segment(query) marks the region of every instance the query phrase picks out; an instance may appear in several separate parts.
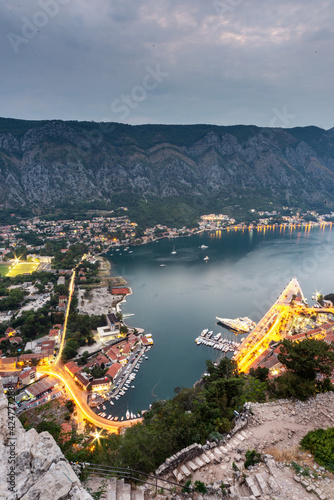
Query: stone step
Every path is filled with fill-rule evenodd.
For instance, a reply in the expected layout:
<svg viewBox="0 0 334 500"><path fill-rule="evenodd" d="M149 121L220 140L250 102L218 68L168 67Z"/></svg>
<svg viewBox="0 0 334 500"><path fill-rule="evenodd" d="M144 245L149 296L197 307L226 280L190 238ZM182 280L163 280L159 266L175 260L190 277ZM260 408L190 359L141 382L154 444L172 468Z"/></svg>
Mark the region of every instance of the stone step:
<svg viewBox="0 0 334 500"><path fill-rule="evenodd" d="M246 439L245 437L241 435L241 433L238 434L234 437L236 438L240 441L242 442L243 441Z"/></svg>
<svg viewBox="0 0 334 500"><path fill-rule="evenodd" d="M211 463L212 462L216 462L215 463L219 462L219 459L210 451L212 450L208 450L207 449L206 454L209 458Z"/></svg>
<svg viewBox="0 0 334 500"><path fill-rule="evenodd" d="M198 466L200 468L204 466L205 464L205 463L200 457L196 457L195 456L194 461Z"/></svg>
<svg viewBox="0 0 334 500"><path fill-rule="evenodd" d="M232 439L228 444L233 451L239 444L240 446L240 444L237 440L233 439Z"/></svg>
<svg viewBox="0 0 334 500"><path fill-rule="evenodd" d="M189 477L191 475L191 471L184 465L181 465L180 468L181 471L184 476Z"/></svg>
<svg viewBox="0 0 334 500"><path fill-rule="evenodd" d="M216 457L217 457L219 461L221 461L223 456L222 452L220 451L218 447L212 449L213 453Z"/></svg>
<svg viewBox="0 0 334 500"><path fill-rule="evenodd" d="M195 464L194 461L189 460L185 465L188 469L193 471L193 472L197 471L198 467L199 466Z"/></svg>
<svg viewBox="0 0 334 500"><path fill-rule="evenodd" d="M145 488L144 488L141 486L136 487L138 488L132 489L131 496L131 500L144 500L145 496Z"/></svg>
<svg viewBox="0 0 334 500"><path fill-rule="evenodd" d="M122 479L118 479L116 483L116 500L119 500L121 498L123 489L124 481L123 477Z"/></svg>
<svg viewBox="0 0 334 500"><path fill-rule="evenodd" d="M264 494L268 494L268 487L266 482L264 478L261 473L256 473L255 476L257 482L259 487L260 492Z"/></svg>
<svg viewBox="0 0 334 500"><path fill-rule="evenodd" d="M117 480L115 477L112 477L108 479L106 495L106 500L116 500L116 496Z"/></svg>
<svg viewBox="0 0 334 500"><path fill-rule="evenodd" d="M117 499L118 500L131 500L131 484L125 483L124 484L122 490L122 494L121 498Z"/></svg>
<svg viewBox="0 0 334 500"><path fill-rule="evenodd" d="M176 470L173 470L173 474L178 482L181 482L183 480L183 476L178 469L174 469Z"/></svg>
<svg viewBox="0 0 334 500"><path fill-rule="evenodd" d="M116 493L117 495L117 500L131 500L131 485L127 483L124 482L124 479L121 479L117 481Z"/></svg>
<svg viewBox="0 0 334 500"><path fill-rule="evenodd" d="M252 495L254 495L256 499L257 498L261 497L261 493L260 493L259 489L255 483L253 477L246 477L246 479L245 481Z"/></svg>
<svg viewBox="0 0 334 500"><path fill-rule="evenodd" d="M209 464L210 462L210 458L204 453L202 454L201 454L199 458L204 462L206 463L204 464Z"/></svg>
<svg viewBox="0 0 334 500"><path fill-rule="evenodd" d="M228 451L228 449L224 446L226 445L222 445L219 447L219 451L220 450L222 454L226 454Z"/></svg>

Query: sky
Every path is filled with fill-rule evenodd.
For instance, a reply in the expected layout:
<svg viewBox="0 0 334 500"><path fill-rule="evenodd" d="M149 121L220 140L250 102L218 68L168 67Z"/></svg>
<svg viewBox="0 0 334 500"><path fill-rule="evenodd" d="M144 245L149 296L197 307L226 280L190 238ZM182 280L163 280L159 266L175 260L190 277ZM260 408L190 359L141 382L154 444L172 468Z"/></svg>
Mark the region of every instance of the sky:
<svg viewBox="0 0 334 500"><path fill-rule="evenodd" d="M202 123L223 125L252 124L260 126L287 127L314 125L327 129L334 127L334 2L329 0L34 0L0 0L1 43L0 48L0 116L27 119L87 120L141 124L147 123L188 124Z"/></svg>

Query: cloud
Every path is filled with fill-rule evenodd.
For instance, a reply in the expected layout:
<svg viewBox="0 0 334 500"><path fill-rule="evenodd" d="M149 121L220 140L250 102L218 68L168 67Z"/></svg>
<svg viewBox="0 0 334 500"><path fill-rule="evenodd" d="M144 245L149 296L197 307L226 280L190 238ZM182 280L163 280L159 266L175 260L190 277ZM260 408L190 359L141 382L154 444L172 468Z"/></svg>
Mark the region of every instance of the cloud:
<svg viewBox="0 0 334 500"><path fill-rule="evenodd" d="M0 21L1 32L5 34L0 49L3 70L1 77L2 98L1 107L3 115L25 118L102 119L119 120L120 114L111 111L112 103L142 85L148 67L155 68L157 64L169 75L132 108L124 121L131 123L155 122L166 123L252 123L263 126L269 125L274 109L288 108L296 117L290 126L313 124L332 127L333 29L334 6L330 1L292 0L215 0L207 2L196 0L116 0L109 2L102 0L27 0L21 1L2 3ZM23 38L14 48L10 33Z"/></svg>

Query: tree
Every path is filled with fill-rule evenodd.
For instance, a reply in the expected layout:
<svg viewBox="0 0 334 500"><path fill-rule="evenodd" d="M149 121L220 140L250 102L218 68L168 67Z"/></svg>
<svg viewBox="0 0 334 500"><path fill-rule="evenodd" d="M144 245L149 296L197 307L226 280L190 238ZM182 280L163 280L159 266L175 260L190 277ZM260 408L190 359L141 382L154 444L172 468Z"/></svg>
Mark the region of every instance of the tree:
<svg viewBox="0 0 334 500"><path fill-rule="evenodd" d="M258 379L262 382L265 382L268 378L269 373L269 369L265 367L258 366L255 370L252 367L249 371L249 374L253 377L257 378Z"/></svg>
<svg viewBox="0 0 334 500"><path fill-rule="evenodd" d="M294 342L284 339L281 345L280 353L278 356L278 360L291 371L297 375L302 379L307 380L315 380L318 373L327 377L330 375L334 367L334 346L321 340L317 340L308 338L300 342Z"/></svg>

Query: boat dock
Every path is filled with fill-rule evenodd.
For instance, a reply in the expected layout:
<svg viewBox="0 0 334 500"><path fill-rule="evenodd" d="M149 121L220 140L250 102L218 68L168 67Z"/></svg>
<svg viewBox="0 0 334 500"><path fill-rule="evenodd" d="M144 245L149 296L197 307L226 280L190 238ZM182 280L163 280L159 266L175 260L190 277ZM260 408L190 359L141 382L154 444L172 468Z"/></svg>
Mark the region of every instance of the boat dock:
<svg viewBox="0 0 334 500"><path fill-rule="evenodd" d="M218 334L211 338L212 332L207 332L207 333L196 338L195 341L197 345L204 345L219 350L223 352L236 352L240 344L237 342L221 338L221 334Z"/></svg>

